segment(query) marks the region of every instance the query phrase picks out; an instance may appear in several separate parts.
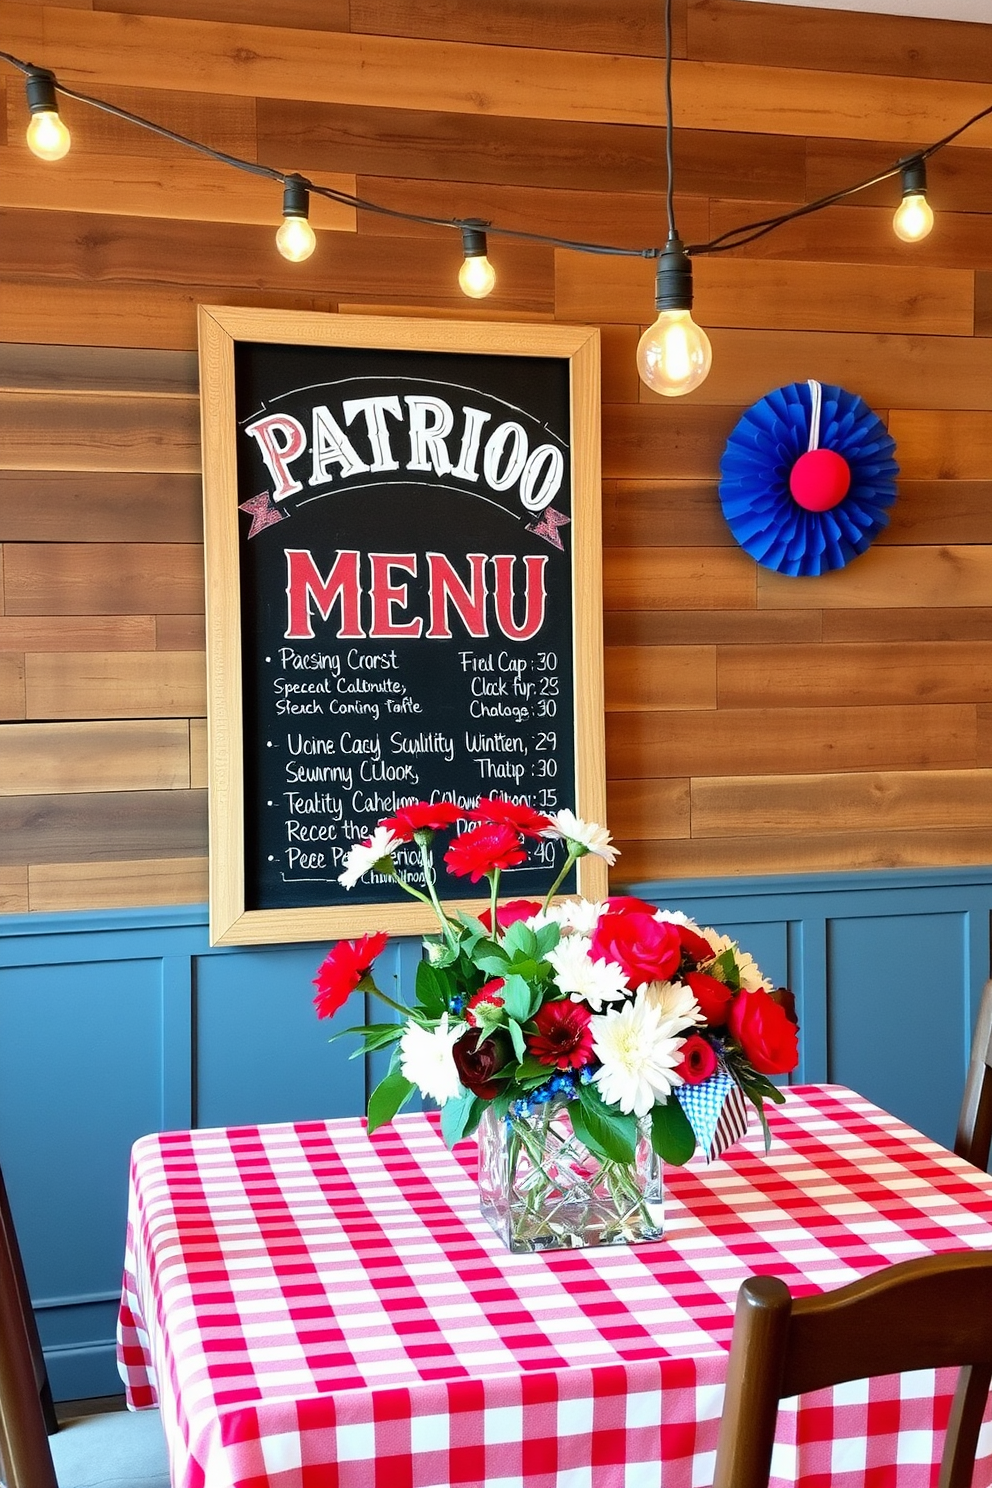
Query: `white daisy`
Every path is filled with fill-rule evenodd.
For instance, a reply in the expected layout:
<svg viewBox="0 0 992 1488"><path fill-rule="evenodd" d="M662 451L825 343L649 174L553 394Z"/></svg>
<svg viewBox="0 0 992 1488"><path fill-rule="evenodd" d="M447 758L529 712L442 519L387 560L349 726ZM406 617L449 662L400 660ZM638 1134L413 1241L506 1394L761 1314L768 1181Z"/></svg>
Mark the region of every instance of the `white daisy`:
<svg viewBox="0 0 992 1488"><path fill-rule="evenodd" d="M593 961L589 956L590 941L580 934L564 937L547 955L547 959L555 969L555 982L562 991L573 994L573 1000L587 1002L594 1011L599 1011L603 1003L617 1000L626 996L628 977L618 965L601 960Z"/></svg>
<svg viewBox="0 0 992 1488"><path fill-rule="evenodd" d="M729 949L733 951L742 989L747 991L764 990L770 993L773 989L773 984L769 978L763 976L753 958L748 952L742 950L736 942L726 935L720 935L711 928L707 928L703 933L704 937L714 949L714 954L718 956Z"/></svg>
<svg viewBox="0 0 992 1488"><path fill-rule="evenodd" d="M680 1029L694 1025L704 1024L706 1020L690 988L679 982L656 982L641 985L637 990L638 997L643 996L646 1002L657 1010L663 1018L670 1020Z"/></svg>
<svg viewBox="0 0 992 1488"><path fill-rule="evenodd" d="M672 1019L664 1018L642 996L591 1020L595 1054L602 1064L594 1077L606 1105L616 1105L625 1114L646 1115L657 1102L664 1102L682 1079L675 1072L684 1040L672 1034Z"/></svg>
<svg viewBox="0 0 992 1488"><path fill-rule="evenodd" d="M655 920L684 926L697 934L701 933L699 924L680 911L663 909L657 911L654 916Z"/></svg>
<svg viewBox="0 0 992 1488"><path fill-rule="evenodd" d="M360 878L373 869L382 859L390 858L393 852L402 843L387 829L378 825L369 839L352 846L345 860L344 870L339 876L338 881L347 889L353 888Z"/></svg>
<svg viewBox="0 0 992 1488"><path fill-rule="evenodd" d="M603 908L602 904L582 899L574 899L551 906L548 912L550 916L556 920L564 932L572 932L590 936L595 928Z"/></svg>
<svg viewBox="0 0 992 1488"><path fill-rule="evenodd" d="M561 809L550 818L552 824L543 831L543 837L564 839L570 845L577 844L588 853L592 853L604 859L609 866L613 865L619 855L619 850L611 845L611 833L605 828L593 823L584 822L567 809Z"/></svg>
<svg viewBox="0 0 992 1488"><path fill-rule="evenodd" d="M408 1022L400 1041L400 1068L403 1075L419 1087L422 1093L442 1105L460 1092L460 1079L452 1055L452 1047L465 1031L466 1025L459 1020L449 1027L447 1011L436 1028L426 1029L412 1019Z"/></svg>

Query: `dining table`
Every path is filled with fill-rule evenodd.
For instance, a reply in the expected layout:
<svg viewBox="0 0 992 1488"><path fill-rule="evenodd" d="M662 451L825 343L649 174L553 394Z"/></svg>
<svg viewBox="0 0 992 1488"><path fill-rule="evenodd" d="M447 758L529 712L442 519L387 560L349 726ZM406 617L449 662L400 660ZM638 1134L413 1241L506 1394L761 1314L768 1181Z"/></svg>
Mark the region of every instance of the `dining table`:
<svg viewBox="0 0 992 1488"><path fill-rule="evenodd" d="M474 1141L444 1147L436 1113L404 1114L369 1137L363 1118L165 1132L142 1137L133 1147L117 1358L131 1409L159 1405L169 1448L173 1488L702 1488L711 1484L737 1290L750 1274L780 1275L797 1296L841 1287L890 1263L947 1251L992 1248L992 1178L848 1088L824 1083L791 1087L770 1113L770 1147L757 1126L718 1160L665 1168L665 1233L660 1241L520 1254L509 1252L479 1213ZM933 1370L851 1383L782 1403L772 1469L775 1488L932 1488L956 1373ZM987 1420L980 1439L977 1488L992 1483L992 1427Z"/></svg>

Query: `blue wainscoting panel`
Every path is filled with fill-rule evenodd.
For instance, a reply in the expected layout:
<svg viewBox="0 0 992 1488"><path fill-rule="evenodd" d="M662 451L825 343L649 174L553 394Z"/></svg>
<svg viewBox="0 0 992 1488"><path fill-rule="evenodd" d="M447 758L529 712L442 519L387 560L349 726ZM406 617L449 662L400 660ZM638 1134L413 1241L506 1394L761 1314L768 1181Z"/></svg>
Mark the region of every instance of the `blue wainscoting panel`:
<svg viewBox="0 0 992 1488"><path fill-rule="evenodd" d="M117 1393L114 1330L123 1249L128 1151L134 1139L150 1130L360 1114L386 1059L349 1059L354 1040L327 1041L338 1028L390 1016L380 1004L355 998L329 1023L315 1019L312 982L327 945L210 948L205 906L0 918L0 1149L57 1399ZM946 1144L951 1142L978 995L988 974L992 868L649 883L630 890L733 935L776 983L792 986L800 1010L802 1060L797 1079L847 1083ZM417 940L391 941L377 967L382 990L409 1001L420 951Z"/></svg>

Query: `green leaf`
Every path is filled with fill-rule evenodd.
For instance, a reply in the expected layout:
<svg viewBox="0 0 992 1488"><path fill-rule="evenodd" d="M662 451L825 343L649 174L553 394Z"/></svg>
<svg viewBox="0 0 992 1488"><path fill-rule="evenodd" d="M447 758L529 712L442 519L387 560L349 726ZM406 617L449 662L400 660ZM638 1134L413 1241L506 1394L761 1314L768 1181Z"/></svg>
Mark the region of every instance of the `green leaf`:
<svg viewBox="0 0 992 1488"><path fill-rule="evenodd" d="M548 1067L543 1064L532 1055L526 1054L520 1058L520 1062L514 1074L515 1080L536 1078L547 1079L551 1073Z"/></svg>
<svg viewBox="0 0 992 1488"><path fill-rule="evenodd" d="M490 1103L497 1119L502 1120L506 1115L510 1107L518 1097L513 1090L507 1089L496 1096Z"/></svg>
<svg viewBox="0 0 992 1488"><path fill-rule="evenodd" d="M503 950L489 942L484 942L472 952L471 961L479 969L487 973L490 977L503 976L509 964L509 959Z"/></svg>
<svg viewBox="0 0 992 1488"><path fill-rule="evenodd" d="M447 1009L448 1003L447 999L448 985L446 981L429 961L423 960L418 963L416 977L416 995L418 1001L430 1017L439 1017Z"/></svg>
<svg viewBox="0 0 992 1488"><path fill-rule="evenodd" d="M559 926L554 923L549 923L535 932L536 943L535 956L538 960L546 959L548 952L556 947L560 939L561 932Z"/></svg>
<svg viewBox="0 0 992 1488"><path fill-rule="evenodd" d="M468 1119L463 1130L462 1139L467 1139L475 1133L486 1107L492 1103L476 1097L470 1110Z"/></svg>
<svg viewBox="0 0 992 1488"><path fill-rule="evenodd" d="M654 1106L651 1115L651 1132L654 1151L667 1163L678 1166L685 1164L693 1154L696 1144L695 1134L681 1105L672 1093L666 1104Z"/></svg>
<svg viewBox="0 0 992 1488"><path fill-rule="evenodd" d="M398 1071L393 1071L385 1076L369 1097L368 1106L368 1131L370 1135L381 1126L389 1123L410 1098L417 1086Z"/></svg>
<svg viewBox="0 0 992 1488"><path fill-rule="evenodd" d="M536 960L538 956L537 943L537 938L534 932L521 921L516 921L506 930L503 945L514 958Z"/></svg>
<svg viewBox="0 0 992 1488"><path fill-rule="evenodd" d="M729 947L719 955L709 969L709 973L735 990L739 990L739 975L733 949Z"/></svg>
<svg viewBox="0 0 992 1488"><path fill-rule="evenodd" d="M504 1009L508 1018L522 1023L529 1017L532 998L532 988L522 977L515 975L508 975L498 995L504 999Z"/></svg>
<svg viewBox="0 0 992 1488"><path fill-rule="evenodd" d="M441 1132L446 1145L449 1149L462 1138L476 1098L471 1092L460 1086L460 1094L445 1101L441 1108Z"/></svg>
<svg viewBox="0 0 992 1488"><path fill-rule="evenodd" d="M516 1057L521 1062L526 1056L526 1047L523 1032L518 1022L510 1017L507 1024Z"/></svg>
<svg viewBox="0 0 992 1488"><path fill-rule="evenodd" d="M634 1163L637 1121L633 1115L625 1115L605 1105L595 1085L591 1084L579 1085L578 1100L570 1103L569 1112L576 1135L599 1155L618 1162Z"/></svg>
<svg viewBox="0 0 992 1488"><path fill-rule="evenodd" d="M394 1037L400 1036L405 1025L394 1022L390 1023L351 1026L332 1035L327 1042L331 1042L349 1034L361 1035L366 1039L387 1031Z"/></svg>

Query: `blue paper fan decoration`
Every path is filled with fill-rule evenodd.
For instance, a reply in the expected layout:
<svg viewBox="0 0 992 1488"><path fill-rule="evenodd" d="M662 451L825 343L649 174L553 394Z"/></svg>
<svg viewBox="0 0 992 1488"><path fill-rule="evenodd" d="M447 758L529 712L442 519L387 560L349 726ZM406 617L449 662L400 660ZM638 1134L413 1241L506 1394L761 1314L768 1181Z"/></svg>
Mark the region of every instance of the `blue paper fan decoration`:
<svg viewBox="0 0 992 1488"><path fill-rule="evenodd" d="M895 501L898 466L894 459L895 442L876 415L859 396L842 388L813 382L789 384L766 395L744 413L729 437L721 462L720 497L724 515L738 543L761 565L791 576L810 576L841 568L867 549L888 520L887 509Z"/></svg>

